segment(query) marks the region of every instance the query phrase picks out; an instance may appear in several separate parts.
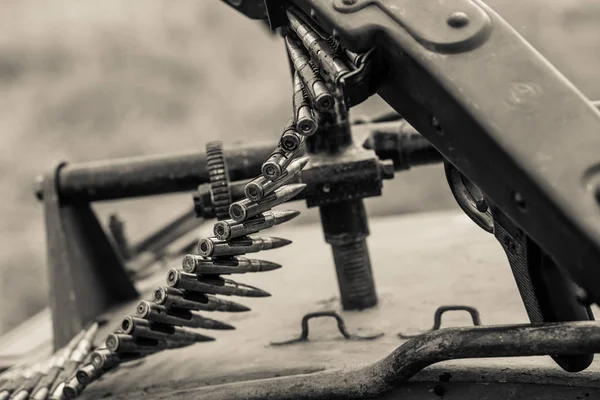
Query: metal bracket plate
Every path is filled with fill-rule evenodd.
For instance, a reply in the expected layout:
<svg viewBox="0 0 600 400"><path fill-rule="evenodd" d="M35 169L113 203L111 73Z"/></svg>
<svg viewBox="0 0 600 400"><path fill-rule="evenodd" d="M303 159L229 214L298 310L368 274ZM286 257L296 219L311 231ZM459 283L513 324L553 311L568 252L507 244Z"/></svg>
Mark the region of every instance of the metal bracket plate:
<svg viewBox="0 0 600 400"><path fill-rule="evenodd" d="M334 0L333 8L342 13L352 13L360 10L368 6L377 6L400 25L415 39L428 49L440 52L459 52L473 49L487 38L491 29L491 20L484 10L468 0L425 1L421 0Z"/></svg>
<svg viewBox="0 0 600 400"><path fill-rule="evenodd" d="M47 176L44 180L44 207L47 242L48 268L50 303L52 314L54 349L61 348L87 324L112 305L137 298L138 294L126 273L122 261L109 241L89 203L61 204L56 187L56 177L64 164L60 164L53 175Z"/></svg>

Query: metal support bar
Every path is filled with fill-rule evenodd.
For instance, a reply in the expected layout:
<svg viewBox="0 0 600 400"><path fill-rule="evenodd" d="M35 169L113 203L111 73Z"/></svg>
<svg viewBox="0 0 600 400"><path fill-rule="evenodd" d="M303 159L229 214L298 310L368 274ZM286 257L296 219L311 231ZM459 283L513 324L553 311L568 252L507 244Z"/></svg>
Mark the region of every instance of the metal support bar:
<svg viewBox="0 0 600 400"><path fill-rule="evenodd" d="M112 305L135 299L138 295L123 266L123 261L107 237L90 205L86 203L61 205L54 181L64 164L57 168L55 175L46 176L43 189L45 221L46 225L50 306L52 313L54 344L55 349L61 348L88 323Z"/></svg>
<svg viewBox="0 0 600 400"><path fill-rule="evenodd" d="M57 178L58 193L62 202L87 202L118 199L190 191L194 190L200 185L209 182L206 153L202 152L189 153L110 160L68 165L61 169ZM259 175L262 163L272 152L274 144L225 150L224 154L231 180L249 179ZM40 198L44 197L39 189L36 194Z"/></svg>
<svg viewBox="0 0 600 400"><path fill-rule="evenodd" d="M195 209L191 209L176 218L147 236L134 245L132 245L130 249L132 256L138 255L145 252L155 253L159 253L170 244L185 234L198 227L204 222L204 219L196 217Z"/></svg>
<svg viewBox="0 0 600 400"><path fill-rule="evenodd" d="M450 328L429 332L406 342L385 358L373 364L349 370L332 371L205 387L185 392L178 392L178 398L182 400L200 398L222 399L243 398L247 400L267 398L273 400L296 399L337 399L370 398L402 385L421 370L438 362L456 359L531 356L600 353L600 323L592 322L571 322L540 325L520 325Z"/></svg>

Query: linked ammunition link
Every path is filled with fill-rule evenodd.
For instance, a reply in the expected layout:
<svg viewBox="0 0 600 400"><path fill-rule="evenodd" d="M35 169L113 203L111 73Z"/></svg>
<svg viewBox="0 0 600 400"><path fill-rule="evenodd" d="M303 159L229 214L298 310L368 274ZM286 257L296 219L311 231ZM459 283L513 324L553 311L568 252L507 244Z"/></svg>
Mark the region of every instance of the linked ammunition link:
<svg viewBox="0 0 600 400"><path fill-rule="evenodd" d="M74 398L90 383L108 370L116 367L121 363L150 355L162 350L185 347L195 343L216 340L212 337L195 332L191 329L231 330L235 329L232 325L200 315L198 311L247 312L249 308L235 302L218 298L217 295L249 297L266 297L271 295L258 288L220 277L224 275L270 271L282 267L276 263L242 257L244 254L277 248L290 244L289 240L278 238L261 238L246 236L291 220L300 214L296 211L279 211L270 209L291 199L304 189L305 184L285 184L298 174L309 160L305 159L296 160L288 169L282 169L280 179L266 180L259 178L253 180L249 191L256 200L244 199L230 205L228 212L230 218L217 222L214 227L215 237L203 238L197 244L198 254L188 254L182 259L182 269L171 269L167 274L167 286L156 288L151 301L141 301L137 307L135 316L126 316L121 323L120 329L107 337L104 347L93 352L88 362L77 371L74 377L67 381L62 389L65 397ZM294 150L298 150L303 137L298 135L300 142ZM291 122L287 132L295 129Z"/></svg>
<svg viewBox="0 0 600 400"><path fill-rule="evenodd" d="M247 312L249 308L232 301L221 299L217 295L249 297L266 297L271 295L258 288L220 277L224 274L238 274L269 271L280 268L279 264L267 261L247 258L242 256L249 253L278 248L290 244L289 240L278 238L257 238L249 235L289 221L300 214L296 211L281 211L272 209L300 193L307 185L290 182L308 162L307 157L293 161L289 155L289 168L282 167L279 179L269 180L259 177L252 181L246 192L252 193L254 201L246 198L230 205L228 212L230 219L218 221L214 227L215 237L201 239L197 246L198 254L187 254L182 261L182 269L171 269L167 275L167 286L156 288L151 301L141 301L137 307L135 316L125 316L119 329L107 336L104 347L95 350L85 362L79 362L76 369L70 368L68 374L48 392L62 396L57 398L75 398L92 382L105 372L125 362L141 358L163 350L185 347L195 343L216 340L212 337L195 332L195 328L218 330L235 329L232 325L202 316L196 311ZM295 126L290 122L287 129L286 146L297 153L303 142L303 136L295 134ZM289 141L294 141L297 135L298 143L290 147Z"/></svg>

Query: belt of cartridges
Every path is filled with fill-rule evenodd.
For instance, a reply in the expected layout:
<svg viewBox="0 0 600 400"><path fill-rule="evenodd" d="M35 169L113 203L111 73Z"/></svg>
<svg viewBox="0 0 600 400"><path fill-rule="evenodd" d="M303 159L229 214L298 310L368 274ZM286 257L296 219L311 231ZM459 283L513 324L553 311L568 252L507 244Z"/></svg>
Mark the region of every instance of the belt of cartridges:
<svg viewBox="0 0 600 400"><path fill-rule="evenodd" d="M219 188L220 219L214 226L214 236L199 240L196 254L188 254L183 259L182 268L170 270L167 275L167 286L156 288L150 301L142 301L137 305L135 315L125 316L118 330L108 335L103 346L92 351L92 343L98 329L98 322L94 322L45 362L33 365L17 365L0 375L0 399L69 399L77 397L89 384L106 372L125 362L138 359L163 350L189 346L197 342L212 341L213 337L196 332L196 328L218 330L234 329L232 325L200 315L197 311L216 312L246 312L251 310L238 303L216 296L266 297L271 295L258 288L224 278L220 275L263 272L281 268L277 263L244 257L243 255L286 246L292 242L281 238L248 236L293 219L299 215L298 211L273 210L274 207L292 199L307 186L293 180L308 163L308 157L302 157L306 138L320 131L318 121L336 119L339 110L345 106L339 83L345 74L357 69L359 56L342 50L332 38L323 38L293 13L288 11L289 29L285 34L285 43L293 69L293 115L286 124L277 147L262 165L262 175L248 183L245 188L246 198L229 205L227 216L226 202L231 202L228 192L219 185L219 176L225 176L217 148L209 162L212 186Z"/></svg>

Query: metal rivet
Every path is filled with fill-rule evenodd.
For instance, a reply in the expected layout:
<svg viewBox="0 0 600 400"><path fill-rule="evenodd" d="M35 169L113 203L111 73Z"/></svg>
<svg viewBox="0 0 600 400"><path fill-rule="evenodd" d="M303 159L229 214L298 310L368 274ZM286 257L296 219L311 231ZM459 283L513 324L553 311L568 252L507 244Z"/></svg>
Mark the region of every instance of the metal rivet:
<svg viewBox="0 0 600 400"><path fill-rule="evenodd" d="M338 31L334 28L332 32L332 37L335 41L339 41L340 37L340 35Z"/></svg>
<svg viewBox="0 0 600 400"><path fill-rule="evenodd" d="M462 12L453 12L448 18L447 22L449 26L453 27L454 28L460 28L465 26L470 22L469 17L466 13Z"/></svg>
<svg viewBox="0 0 600 400"><path fill-rule="evenodd" d="M513 200L518 210L522 212L526 212L527 211L527 207L524 199L520 192L514 192L513 195Z"/></svg>
<svg viewBox="0 0 600 400"><path fill-rule="evenodd" d="M443 129L439 121L436 117L433 117L432 122L432 124L435 130L441 135L445 134L444 133Z"/></svg>
<svg viewBox="0 0 600 400"><path fill-rule="evenodd" d="M478 199L475 204L476 206L476 208L479 212L484 213L488 211L488 207L487 202L483 199Z"/></svg>

